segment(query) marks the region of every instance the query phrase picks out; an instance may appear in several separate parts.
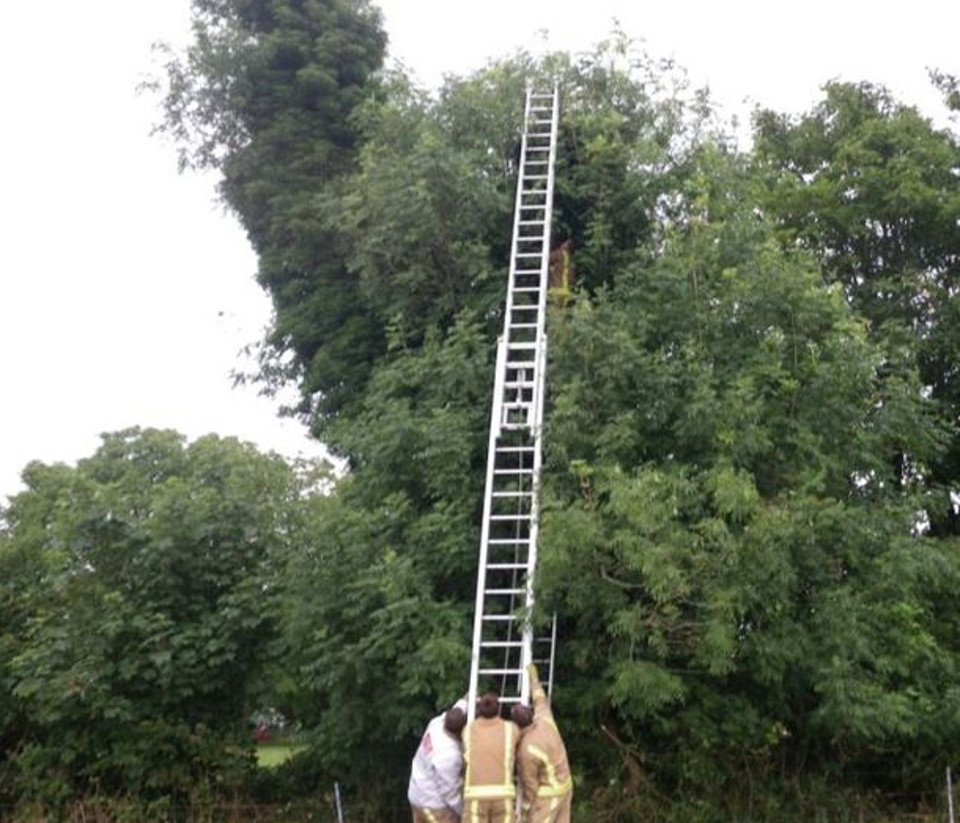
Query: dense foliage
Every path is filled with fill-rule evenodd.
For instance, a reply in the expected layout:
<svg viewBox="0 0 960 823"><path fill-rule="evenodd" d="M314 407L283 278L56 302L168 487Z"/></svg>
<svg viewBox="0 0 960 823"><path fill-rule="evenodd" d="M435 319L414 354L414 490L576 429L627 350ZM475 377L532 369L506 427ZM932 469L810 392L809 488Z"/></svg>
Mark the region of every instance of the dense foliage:
<svg viewBox="0 0 960 823"><path fill-rule="evenodd" d="M5 512L0 544L0 738L19 792L129 791L162 794L214 773L232 780L246 710L269 704L301 723L311 744L269 791L319 791L338 779L357 813L379 821L403 818L408 759L426 717L465 690L493 355L507 262L523 90L528 79L558 77L564 95L555 218L557 238L571 238L578 291L572 307L551 311L541 604L561 615L556 709L569 743L580 820L813 820L845 820L889 806L917 809L960 753L960 623L953 601L960 581L959 150L957 139L872 85L828 84L823 101L802 117L757 112L754 150L738 154L715 123L707 95L690 91L675 67L655 62L616 36L591 55L504 59L428 95L382 65L385 41L376 12L361 0L195 0L197 40L187 56L171 59L166 127L180 137L184 162L220 168L224 198L248 231L277 314L263 349L261 380L297 382L301 412L349 469L328 495L309 494L295 471L225 440L185 444L164 433L119 433L78 469L32 466L26 491ZM950 104L954 78L936 75Z"/></svg>
<svg viewBox="0 0 960 823"><path fill-rule="evenodd" d="M248 445L209 436L188 445L173 432L129 430L105 437L98 453L73 467L32 464L23 472L27 490L16 496L3 514L4 531L0 533L0 643L2 647L0 737L8 761L3 764L4 788L14 786L21 797L57 803L85 793L122 794L171 801L194 793L199 783L224 789L238 782L250 760L248 714L263 704L267 652L277 630L270 616L280 561L299 533L297 513L305 482L281 458L261 455Z"/></svg>

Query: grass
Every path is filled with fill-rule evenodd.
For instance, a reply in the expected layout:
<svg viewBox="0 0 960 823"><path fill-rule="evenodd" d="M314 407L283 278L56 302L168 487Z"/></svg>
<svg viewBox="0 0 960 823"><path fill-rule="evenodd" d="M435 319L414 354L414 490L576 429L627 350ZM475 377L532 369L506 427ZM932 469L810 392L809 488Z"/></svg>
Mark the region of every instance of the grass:
<svg viewBox="0 0 960 823"><path fill-rule="evenodd" d="M258 765L263 768L274 768L284 763L289 760L299 751L303 748L302 746L279 743L265 743L257 745L256 752Z"/></svg>

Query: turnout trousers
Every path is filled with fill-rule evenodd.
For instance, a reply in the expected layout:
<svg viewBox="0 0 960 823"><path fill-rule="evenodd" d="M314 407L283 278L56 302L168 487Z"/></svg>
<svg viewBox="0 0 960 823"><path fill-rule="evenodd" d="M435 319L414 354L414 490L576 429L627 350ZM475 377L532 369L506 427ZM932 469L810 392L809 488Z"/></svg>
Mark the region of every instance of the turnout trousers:
<svg viewBox="0 0 960 823"><path fill-rule="evenodd" d="M476 799L465 800L462 823L515 823L515 810L516 800L512 797Z"/></svg>
<svg viewBox="0 0 960 823"><path fill-rule="evenodd" d="M572 791L568 791L560 797L539 797L535 798L528 817L524 823L571 823Z"/></svg>
<svg viewBox="0 0 960 823"><path fill-rule="evenodd" d="M423 808L415 806L411 806L413 817L413 823L460 823L460 819L453 810L449 808L433 809Z"/></svg>

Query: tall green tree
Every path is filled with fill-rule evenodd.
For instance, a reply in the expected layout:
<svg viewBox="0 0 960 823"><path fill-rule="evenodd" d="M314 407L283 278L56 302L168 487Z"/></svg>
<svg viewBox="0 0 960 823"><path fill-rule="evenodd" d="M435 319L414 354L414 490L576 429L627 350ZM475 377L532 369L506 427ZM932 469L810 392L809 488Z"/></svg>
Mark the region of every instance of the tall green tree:
<svg viewBox="0 0 960 823"><path fill-rule="evenodd" d="M792 213L777 211L771 191L798 199L809 182L802 172L792 189L765 144L753 159L737 156L714 125L707 96L689 92L672 72L615 37L590 56L504 59L466 78L450 78L433 98L398 73L382 74L345 120L355 137L348 163L289 211L281 199L265 203L271 226L297 225L258 247L262 273L296 265L298 290L289 292L290 315L278 312L272 351L287 356L315 431L347 462L348 476L304 517L310 550L285 554L279 626L292 683L290 698L316 736L309 768L335 776L381 821L401 818L407 762L425 717L464 690L494 349L506 268L522 93L527 78L560 78L564 103L557 187L557 235L573 240L578 290L573 308L552 314L541 603L562 614L556 709L563 719L585 808L598 819L755 820L779 811L796 775L834 789L923 786L923 775L956 751L958 622L950 605L958 574L956 539L924 535L924 512L944 514L941 474L954 435L941 392L929 389L927 352L953 297L949 278L931 279L937 312L888 283L894 271L910 269L913 287L952 259L942 209L929 218L934 243L890 256L912 236L906 227L889 248L856 231L857 248L799 225L818 209L832 226L850 218L830 211L844 186ZM934 203L954 195L946 176L905 162L882 167L886 183ZM905 115L933 161L950 144ZM258 186L290 173L296 155L276 156ZM280 123L289 101L275 89L270 121ZM224 118L243 107L223 98ZM283 283L265 278L276 299Z"/></svg>
<svg viewBox="0 0 960 823"><path fill-rule="evenodd" d="M947 432L928 411L915 359L896 361L845 302L841 289L824 287L813 257L779 248L774 226L757 214L754 182L736 159L704 147L700 167L681 192L687 215L668 228L656 259L622 273L613 289L555 321L550 379L553 387L547 434L549 501L543 538L541 592L567 622L557 704L586 720L599 717L620 748L595 735L581 762L620 766L625 750L635 769L642 762L675 797L724 797L732 805L765 802L739 793L759 781L773 787L785 768L829 775L834 769L877 768L895 750L898 758L885 764L890 781L907 765L922 769L952 746L957 650L949 593L960 572L956 548L918 535L917 516L927 498L924 483L902 484L889 455L906 452L924 466L941 454Z"/></svg>
<svg viewBox="0 0 960 823"><path fill-rule="evenodd" d="M960 414L960 383L955 365L960 357L960 295L956 286L960 275L960 187L957 180L960 145L950 131L936 128L915 109L895 101L885 89L868 84L833 83L826 85L824 100L808 113L794 118L763 110L756 115L757 161L770 179L764 206L781 225L785 243L805 246L817 256L827 282L841 284L850 303L869 320L872 333L916 351L924 386L941 408L944 419L955 424ZM960 516L947 491L960 487L960 438L929 468L931 479L944 490L927 504L935 532L960 535ZM902 473L915 471L904 455Z"/></svg>
<svg viewBox="0 0 960 823"><path fill-rule="evenodd" d="M372 323L358 295L357 278L345 267L342 239L329 223L324 205L328 187L354 168L360 136L353 115L358 106L377 91L376 74L382 64L386 42L378 11L365 0L193 0L194 40L186 54L168 56L162 129L172 134L181 143L181 164L220 169L222 198L238 217L259 257L258 279L274 301L275 321L262 350L263 376L273 382L295 377L303 386L306 406L314 399L325 412L334 415L365 382L370 362L383 345L382 330Z"/></svg>
<svg viewBox="0 0 960 823"><path fill-rule="evenodd" d="M3 705L14 705L16 722L0 728L11 772L21 794L56 803L89 793L120 794L150 798L188 795L196 786L237 778L243 766L248 713L257 706L272 635L273 569L296 536L296 510L302 489L294 471L278 457L261 455L250 446L209 435L188 445L175 432L134 429L106 436L98 452L73 468L32 464L23 472L27 490L14 497L3 515L4 529L0 552L3 629Z"/></svg>

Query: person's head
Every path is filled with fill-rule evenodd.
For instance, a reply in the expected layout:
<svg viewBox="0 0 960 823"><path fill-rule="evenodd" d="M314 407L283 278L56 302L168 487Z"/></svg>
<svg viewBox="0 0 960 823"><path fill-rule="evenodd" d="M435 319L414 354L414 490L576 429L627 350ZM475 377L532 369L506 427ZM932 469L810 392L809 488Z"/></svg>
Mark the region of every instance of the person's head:
<svg viewBox="0 0 960 823"><path fill-rule="evenodd" d="M446 732L456 737L459 737L467 721L467 715L462 709L454 707L448 710L444 716L444 728Z"/></svg>
<svg viewBox="0 0 960 823"><path fill-rule="evenodd" d="M483 718L492 718L499 715L500 707L499 699L498 695L492 692L487 692L481 696L477 702L476 713Z"/></svg>
<svg viewBox="0 0 960 823"><path fill-rule="evenodd" d="M518 703L511 707L511 718L517 725L521 729L525 728L533 723L533 712L531 707Z"/></svg>

